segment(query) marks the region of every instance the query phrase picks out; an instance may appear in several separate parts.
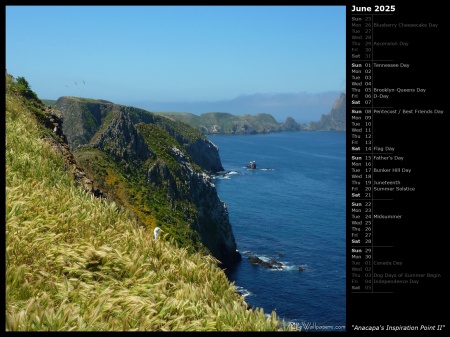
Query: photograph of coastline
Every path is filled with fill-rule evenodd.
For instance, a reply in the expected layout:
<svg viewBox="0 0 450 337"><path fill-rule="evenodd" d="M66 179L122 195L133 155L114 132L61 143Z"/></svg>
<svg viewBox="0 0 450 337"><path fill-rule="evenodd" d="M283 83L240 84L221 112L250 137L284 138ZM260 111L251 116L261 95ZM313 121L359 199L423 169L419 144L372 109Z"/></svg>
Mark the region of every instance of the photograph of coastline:
<svg viewBox="0 0 450 337"><path fill-rule="evenodd" d="M6 11L6 331L346 331L346 170L346 6L7 6Z"/></svg>

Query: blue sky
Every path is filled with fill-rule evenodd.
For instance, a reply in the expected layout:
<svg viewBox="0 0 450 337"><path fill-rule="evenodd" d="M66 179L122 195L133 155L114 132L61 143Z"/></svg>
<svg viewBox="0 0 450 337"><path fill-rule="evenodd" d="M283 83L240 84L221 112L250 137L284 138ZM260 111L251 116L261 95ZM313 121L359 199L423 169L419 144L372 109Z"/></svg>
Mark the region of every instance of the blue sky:
<svg viewBox="0 0 450 337"><path fill-rule="evenodd" d="M109 100L121 104L149 101L167 102L207 102L231 100L239 96L259 94L345 92L345 6L6 6L6 70L15 77L24 76L40 98L53 99L67 95Z"/></svg>

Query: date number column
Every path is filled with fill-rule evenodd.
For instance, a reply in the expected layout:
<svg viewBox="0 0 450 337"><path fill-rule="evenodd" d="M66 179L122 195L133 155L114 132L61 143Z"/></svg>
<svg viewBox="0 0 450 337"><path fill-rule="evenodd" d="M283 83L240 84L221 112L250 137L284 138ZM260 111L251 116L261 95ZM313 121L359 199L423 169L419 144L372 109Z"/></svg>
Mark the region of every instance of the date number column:
<svg viewBox="0 0 450 337"><path fill-rule="evenodd" d="M372 15L353 15L351 27L351 67L350 71L351 93L350 129L351 135L351 160L350 164L351 184L350 234L351 238L350 248L351 252L351 292L373 292L373 248L372 237L373 215L373 193L372 189L373 177L372 167L373 163L373 157L372 120L373 116L372 83L373 60L372 51Z"/></svg>

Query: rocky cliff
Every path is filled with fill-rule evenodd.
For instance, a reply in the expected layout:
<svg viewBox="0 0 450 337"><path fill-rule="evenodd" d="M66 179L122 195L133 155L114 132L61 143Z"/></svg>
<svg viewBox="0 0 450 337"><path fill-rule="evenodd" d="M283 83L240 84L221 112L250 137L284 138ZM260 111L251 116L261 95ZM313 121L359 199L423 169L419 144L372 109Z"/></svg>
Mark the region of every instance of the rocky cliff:
<svg viewBox="0 0 450 337"><path fill-rule="evenodd" d="M84 169L88 178L94 182L94 188L102 191L103 194L129 210L150 230L157 226L176 239L179 244L193 250L211 253L226 266L231 265L240 260L228 215L227 207L220 199L208 173L223 170L216 146L209 141L197 130L183 123L167 119L136 108L117 105L111 102L70 97L61 97L54 106L62 115L62 128L68 140L78 165Z"/></svg>
<svg viewBox="0 0 450 337"><path fill-rule="evenodd" d="M71 150L77 149L80 145L84 145L88 143L100 129L107 126L113 117L112 111L121 111L126 113L131 122L135 125L141 122L156 125L160 128L166 131L181 144L197 164L203 169L211 173L223 171L223 169L217 147L206 138L202 133L188 125L149 112L138 108L120 105L104 100L95 100L91 99L65 96L67 97L60 97L53 106L55 109L64 112L64 117L63 130L66 135Z"/></svg>
<svg viewBox="0 0 450 337"><path fill-rule="evenodd" d="M321 119L317 122L311 122L308 127L308 130L345 131L346 131L346 96L343 92L338 99L334 103L329 113L321 116Z"/></svg>
<svg viewBox="0 0 450 337"><path fill-rule="evenodd" d="M92 147L97 148L110 155L124 166L133 165L138 166L154 155L142 137L135 128L128 115L122 111L113 111L114 116L113 116L111 121L104 131L96 133L91 139L90 144Z"/></svg>
<svg viewBox="0 0 450 337"><path fill-rule="evenodd" d="M173 146L169 152L176 160L182 169L181 171L174 171L179 175L174 175L168 164L163 160L157 161L148 169L148 182L154 186L165 182L168 187L168 191L169 199L188 199L192 200L198 213L198 221L193 223L193 228L199 233L202 243L217 257L228 266L233 260L240 259L239 253L231 256L229 252L235 252L237 248L231 226L229 225L229 217L227 207L217 196L217 191L215 186L212 182L211 177L203 172L196 170L190 158L180 148ZM146 126L140 125L140 129L145 133Z"/></svg>

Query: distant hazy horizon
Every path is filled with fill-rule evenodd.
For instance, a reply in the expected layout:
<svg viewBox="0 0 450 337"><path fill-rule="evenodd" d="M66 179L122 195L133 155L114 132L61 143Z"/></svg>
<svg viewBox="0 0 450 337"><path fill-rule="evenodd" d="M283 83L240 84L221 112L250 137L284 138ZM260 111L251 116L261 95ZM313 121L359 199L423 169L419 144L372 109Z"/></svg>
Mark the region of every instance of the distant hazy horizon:
<svg viewBox="0 0 450 337"><path fill-rule="evenodd" d="M162 102L155 100L115 102L114 103L122 104L141 108L153 112L183 112L198 115L209 112L223 112L235 115L242 115L246 114L253 115L264 113L270 114L279 122L284 122L287 117L292 117L299 123L308 123L312 121L318 121L323 114L327 114L331 110L333 103L345 92L335 91L330 92L318 93L314 94L306 93L288 93L241 95L233 99L217 101L171 102Z"/></svg>

